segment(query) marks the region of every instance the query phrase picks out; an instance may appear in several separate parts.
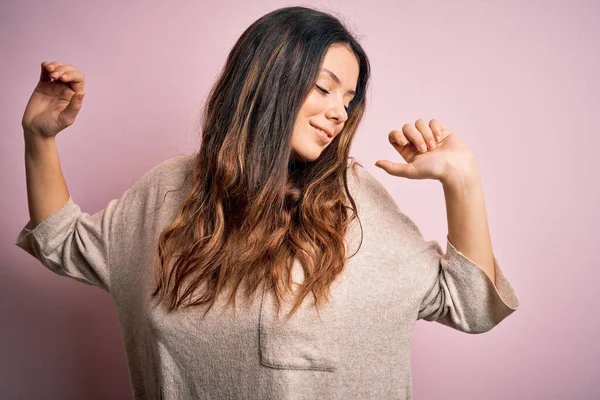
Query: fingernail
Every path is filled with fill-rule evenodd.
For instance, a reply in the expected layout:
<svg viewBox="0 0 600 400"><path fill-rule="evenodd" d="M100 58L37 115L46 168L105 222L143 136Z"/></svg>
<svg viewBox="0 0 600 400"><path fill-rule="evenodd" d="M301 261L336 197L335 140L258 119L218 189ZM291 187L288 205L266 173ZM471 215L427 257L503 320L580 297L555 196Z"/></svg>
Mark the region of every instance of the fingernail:
<svg viewBox="0 0 600 400"><path fill-rule="evenodd" d="M435 147L435 142L433 141L429 141L429 147L432 149L436 148Z"/></svg>
<svg viewBox="0 0 600 400"><path fill-rule="evenodd" d="M426 152L427 150L427 146L424 144L423 144L419 146L419 150L422 152Z"/></svg>

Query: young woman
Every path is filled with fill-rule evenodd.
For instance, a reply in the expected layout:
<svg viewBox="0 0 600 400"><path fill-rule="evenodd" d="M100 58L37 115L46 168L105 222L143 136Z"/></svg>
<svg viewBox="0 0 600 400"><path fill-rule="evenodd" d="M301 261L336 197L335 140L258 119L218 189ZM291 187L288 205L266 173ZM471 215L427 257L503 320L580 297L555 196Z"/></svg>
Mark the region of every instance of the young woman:
<svg viewBox="0 0 600 400"><path fill-rule="evenodd" d="M198 154L173 157L150 170L135 185L94 215L84 214L69 194L59 164L54 136L73 123L83 103L84 76L75 66L58 62L42 63L41 76L23 116L30 221L18 235L17 244L55 272L104 289L114 298L126 348L134 396L140 399L283 399L411 398L410 341L412 328L418 319L435 321L467 333L487 332L518 308L519 299L493 256L476 160L463 143L438 121L418 121L391 132L389 140L408 163L377 162L389 173L413 179L436 179L442 183L447 203L449 232L446 253L436 241L425 241L416 224L400 210L385 188L349 156L349 149L364 112L370 68L365 51L337 18L310 8L288 7L271 12L254 22L236 42L204 108L201 145Z"/></svg>

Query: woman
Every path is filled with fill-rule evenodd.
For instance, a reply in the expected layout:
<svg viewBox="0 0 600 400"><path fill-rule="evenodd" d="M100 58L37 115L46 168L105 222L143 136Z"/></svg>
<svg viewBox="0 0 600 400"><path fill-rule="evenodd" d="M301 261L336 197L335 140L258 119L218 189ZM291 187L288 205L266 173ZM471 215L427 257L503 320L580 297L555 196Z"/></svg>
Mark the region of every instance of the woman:
<svg viewBox="0 0 600 400"><path fill-rule="evenodd" d="M436 241L425 241L415 223L401 211L383 186L349 156L350 145L364 112L370 65L364 50L336 17L308 8L290 7L273 11L253 23L239 38L210 94L203 114L202 143L198 154L174 157L151 169L119 199L111 200L105 209L91 216L81 211L68 192L60 169L54 136L73 122L82 105L85 78L74 66L58 62L42 63L41 77L23 115L30 221L17 237L17 244L55 272L107 290L115 301L125 343L134 397L147 399L304 398L411 398L410 337L416 319L435 321L470 334L488 331L517 309L520 301L493 256L475 158L458 138L437 121L418 121L390 134L390 141L409 164L377 163L391 174L414 179L436 179L442 182L447 203L449 231L446 254Z"/></svg>

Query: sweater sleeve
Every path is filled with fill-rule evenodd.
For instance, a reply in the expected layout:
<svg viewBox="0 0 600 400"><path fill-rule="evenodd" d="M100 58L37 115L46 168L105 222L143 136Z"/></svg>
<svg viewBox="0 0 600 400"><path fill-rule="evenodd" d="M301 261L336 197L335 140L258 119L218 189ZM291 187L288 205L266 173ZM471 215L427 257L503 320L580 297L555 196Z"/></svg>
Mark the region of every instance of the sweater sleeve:
<svg viewBox="0 0 600 400"><path fill-rule="evenodd" d="M112 199L104 209L92 215L82 212L81 208L75 203L70 193L67 201L63 206L37 225L34 229L30 229L30 220L18 235L15 244L40 261L42 265L59 275L66 276L87 284L97 286L110 293L110 255L111 241L116 240L119 229L119 225L123 219L123 213L133 198L134 190L128 189L121 199Z"/></svg>
<svg viewBox="0 0 600 400"><path fill-rule="evenodd" d="M460 331L473 334L487 332L519 308L519 300L515 290L505 276L495 255L493 256L495 272L495 282L494 283L482 269L455 248L446 235L447 249L444 254L439 244L435 241L424 242L424 250L415 256L414 262L419 264L423 268L432 268L437 271L433 283L422 300L418 315L418 319L437 322Z"/></svg>

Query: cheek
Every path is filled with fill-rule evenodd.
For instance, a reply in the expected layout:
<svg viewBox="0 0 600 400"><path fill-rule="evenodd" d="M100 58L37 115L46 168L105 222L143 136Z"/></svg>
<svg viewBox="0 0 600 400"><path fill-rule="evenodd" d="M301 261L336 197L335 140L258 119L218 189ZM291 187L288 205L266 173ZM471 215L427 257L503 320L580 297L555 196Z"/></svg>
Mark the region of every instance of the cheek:
<svg viewBox="0 0 600 400"><path fill-rule="evenodd" d="M309 117L319 113L324 112L325 106L322 96L313 90L306 100L301 108L300 113L306 117Z"/></svg>

